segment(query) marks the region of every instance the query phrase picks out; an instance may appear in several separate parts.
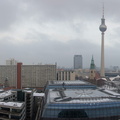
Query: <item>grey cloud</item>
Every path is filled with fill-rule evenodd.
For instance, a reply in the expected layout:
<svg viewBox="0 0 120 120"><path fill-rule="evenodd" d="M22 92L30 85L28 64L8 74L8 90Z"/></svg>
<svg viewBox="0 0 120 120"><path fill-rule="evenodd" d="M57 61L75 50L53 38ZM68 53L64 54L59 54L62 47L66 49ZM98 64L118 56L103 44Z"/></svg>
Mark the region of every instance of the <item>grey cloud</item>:
<svg viewBox="0 0 120 120"><path fill-rule="evenodd" d="M63 66L71 66L72 68L73 62L73 58L74 54L82 54L84 61L84 66L87 67L89 66L92 54L94 56L96 65L99 66L100 62L100 45L96 45L95 43L91 43L92 39L85 39L81 38L83 31L89 32L85 29L86 25L85 22L87 21L92 29L91 23L99 21L98 26L99 28L100 19L102 15L102 0L13 0L0 0L0 13L1 17L0 22L0 32L10 32L11 34L11 29L12 25L16 25L14 30L18 30L19 25L24 28L24 23L29 22L36 23L40 25L43 24L47 24L51 23L56 25L60 22L68 23L71 29L77 34L79 34L79 39L72 39L67 42L62 42L52 39L49 35L41 33L41 32L36 30L31 27L31 30L27 31L26 35L21 38L28 41L32 39L34 41L32 42L18 44L14 44L10 41L13 39L15 41L14 37L10 37L6 36L5 38L1 40L0 49L1 62L13 57L18 60L26 64L36 63L40 62L47 63L53 63L58 62L58 65ZM113 1L115 0L105 0L105 16L106 20L112 20L112 22L119 22L119 18L120 18L119 14L120 6L119 8L120 0ZM119 65L118 51L119 51L119 46L112 48L108 46L105 52L106 56L107 66L114 64L114 57L115 59L115 63ZM114 37L119 41L119 30L115 30L116 38L114 34ZM96 34L96 30L92 31ZM109 53L113 53L110 57ZM75 20L79 21L75 23ZM111 26L108 26L108 30L109 28ZM57 31L54 31L54 35L55 33Z"/></svg>
<svg viewBox="0 0 120 120"><path fill-rule="evenodd" d="M17 5L16 5L12 2L9 0L1 0L0 3L0 32L4 31L9 29L12 24L16 21L17 11Z"/></svg>
<svg viewBox="0 0 120 120"><path fill-rule="evenodd" d="M94 45L88 42L87 44L86 44L80 40L72 40L66 43L55 41L50 41L47 37L43 37L41 38L46 38L41 41L37 41L32 43L33 44L27 43L29 44L24 44L18 45L12 44L8 41L7 40L7 45L5 41L3 41L0 47L0 51L4 51L4 55L1 53L0 57L1 56L5 56L1 58L4 59L8 59L12 57L13 59L13 57L20 61L21 61L25 64L29 64L42 62L43 64L47 63L51 63L53 64L56 62L58 62L58 65L63 66L72 67L73 65L73 58L74 54L79 53L77 54L82 54L85 62L84 64L86 65L83 66L89 66L89 62L91 62L87 59L88 55L90 60L92 55L92 54L97 55L96 53L97 52L98 48L96 47L95 46L96 51L96 52L93 49ZM87 64L85 64L86 62Z"/></svg>

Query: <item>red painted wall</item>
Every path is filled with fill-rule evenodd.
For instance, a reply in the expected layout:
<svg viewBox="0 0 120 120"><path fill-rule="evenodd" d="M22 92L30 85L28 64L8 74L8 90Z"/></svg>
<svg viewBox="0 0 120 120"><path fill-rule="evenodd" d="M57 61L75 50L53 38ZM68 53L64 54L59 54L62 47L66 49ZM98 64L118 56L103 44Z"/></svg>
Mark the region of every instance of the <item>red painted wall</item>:
<svg viewBox="0 0 120 120"><path fill-rule="evenodd" d="M21 83L21 73L22 67L22 63L17 63L17 89L21 89L22 88Z"/></svg>

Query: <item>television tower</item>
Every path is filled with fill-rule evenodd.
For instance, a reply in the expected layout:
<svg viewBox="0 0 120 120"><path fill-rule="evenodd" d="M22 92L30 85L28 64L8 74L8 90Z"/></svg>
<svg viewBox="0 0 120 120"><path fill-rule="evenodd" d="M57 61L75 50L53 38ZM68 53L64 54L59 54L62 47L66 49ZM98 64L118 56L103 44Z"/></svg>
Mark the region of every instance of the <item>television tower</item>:
<svg viewBox="0 0 120 120"><path fill-rule="evenodd" d="M105 77L105 73L104 62L104 33L107 29L107 26L105 25L104 12L104 3L103 6L103 14L101 20L101 24L99 28L99 29L101 32L101 68L100 75L101 77Z"/></svg>

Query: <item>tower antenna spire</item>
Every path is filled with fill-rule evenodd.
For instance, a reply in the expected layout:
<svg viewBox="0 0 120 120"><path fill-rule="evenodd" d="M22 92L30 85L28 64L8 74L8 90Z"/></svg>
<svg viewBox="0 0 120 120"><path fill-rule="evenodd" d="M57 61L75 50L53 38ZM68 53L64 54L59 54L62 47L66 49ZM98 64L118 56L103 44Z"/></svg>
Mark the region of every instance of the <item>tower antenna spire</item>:
<svg viewBox="0 0 120 120"><path fill-rule="evenodd" d="M103 3L103 19L104 17L104 1Z"/></svg>

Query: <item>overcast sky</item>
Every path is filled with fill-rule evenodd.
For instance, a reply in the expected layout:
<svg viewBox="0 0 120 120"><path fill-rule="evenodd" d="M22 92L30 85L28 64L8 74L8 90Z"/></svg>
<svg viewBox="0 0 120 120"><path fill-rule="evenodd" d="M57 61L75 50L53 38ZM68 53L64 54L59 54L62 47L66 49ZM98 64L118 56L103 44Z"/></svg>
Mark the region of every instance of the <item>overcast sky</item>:
<svg viewBox="0 0 120 120"><path fill-rule="evenodd" d="M58 66L73 67L73 59L74 55L79 54L83 56L83 67L89 67L92 55L94 56L95 63L98 68L100 66L101 44L101 33L99 30L99 25L101 24L102 10L102 4L103 0L0 0L0 64L5 64L5 60L13 58L19 61L23 62L23 64L36 64L40 63L45 64L55 64L56 61ZM105 67L114 66L120 66L120 54L119 56L120 48L120 0L104 0L105 11L105 15L107 30L105 33Z"/></svg>

